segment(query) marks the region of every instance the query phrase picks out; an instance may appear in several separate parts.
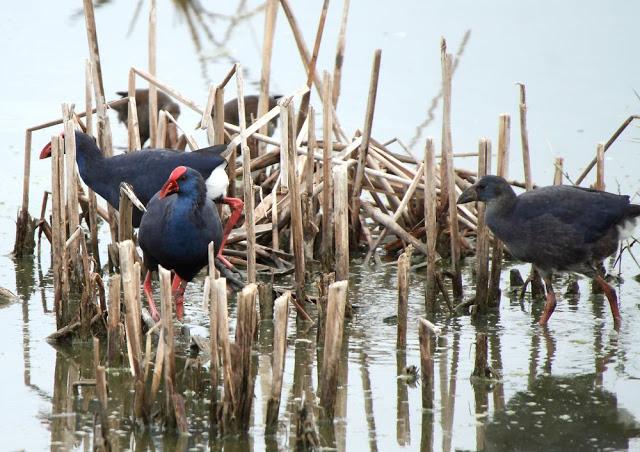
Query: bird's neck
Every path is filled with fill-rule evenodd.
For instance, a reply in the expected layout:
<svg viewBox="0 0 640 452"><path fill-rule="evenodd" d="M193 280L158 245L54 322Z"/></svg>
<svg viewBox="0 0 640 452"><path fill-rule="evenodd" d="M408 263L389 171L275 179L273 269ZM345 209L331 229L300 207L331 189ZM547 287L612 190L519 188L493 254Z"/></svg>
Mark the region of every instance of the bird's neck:
<svg viewBox="0 0 640 452"><path fill-rule="evenodd" d="M486 216L485 216L487 224L492 231L500 240L505 241L513 234L517 234L519 231L515 231L508 220L515 209L517 201L517 196L513 193L506 193L491 202L487 203L486 212Z"/></svg>
<svg viewBox="0 0 640 452"><path fill-rule="evenodd" d="M103 156L99 150L88 149L79 146L76 150L76 160L80 175L85 184L89 186L97 193L105 199L109 199L110 183L112 179L112 169L110 165L106 164L107 159Z"/></svg>

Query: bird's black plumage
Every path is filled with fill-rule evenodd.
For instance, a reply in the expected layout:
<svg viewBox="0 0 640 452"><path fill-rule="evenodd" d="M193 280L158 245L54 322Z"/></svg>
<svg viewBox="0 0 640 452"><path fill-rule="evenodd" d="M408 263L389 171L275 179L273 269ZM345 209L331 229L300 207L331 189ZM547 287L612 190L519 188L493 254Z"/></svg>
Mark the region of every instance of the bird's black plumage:
<svg viewBox="0 0 640 452"><path fill-rule="evenodd" d="M600 262L616 251L619 241L632 229L640 215L640 205L631 204L628 196L571 186L551 186L536 189L517 196L510 185L503 178L495 176L484 176L460 195L458 203L476 200L486 203L485 217L486 223L496 237L501 240L516 259L531 263L542 273L549 289L551 274L556 271L578 272L604 282L597 272Z"/></svg>
<svg viewBox="0 0 640 452"><path fill-rule="evenodd" d="M179 166L187 166L199 172L206 180L214 170L222 165L226 166L226 161L220 154L227 148L223 145L213 146L190 152L182 152L166 149L147 149L109 157L105 157L92 137L76 130L76 159L81 177L86 184L115 208L119 207L120 191L120 182L130 183L136 195L145 206L162 186L175 168ZM133 209L133 226L138 228L143 214L137 209Z"/></svg>

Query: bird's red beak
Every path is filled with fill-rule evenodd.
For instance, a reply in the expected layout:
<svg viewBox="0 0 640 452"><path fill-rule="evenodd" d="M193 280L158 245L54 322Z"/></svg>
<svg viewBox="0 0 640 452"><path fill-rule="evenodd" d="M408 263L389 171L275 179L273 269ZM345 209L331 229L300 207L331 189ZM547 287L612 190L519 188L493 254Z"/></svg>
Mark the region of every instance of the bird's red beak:
<svg viewBox="0 0 640 452"><path fill-rule="evenodd" d="M179 166L173 170L171 174L166 182L161 189L159 193L159 198L162 199L171 194L179 191L178 179L185 173L187 169L183 166Z"/></svg>
<svg viewBox="0 0 640 452"><path fill-rule="evenodd" d="M52 149L52 145L50 141L47 145L45 145L41 151L39 159L45 159L51 157ZM63 131L60 135L63 139L64 137L64 132Z"/></svg>

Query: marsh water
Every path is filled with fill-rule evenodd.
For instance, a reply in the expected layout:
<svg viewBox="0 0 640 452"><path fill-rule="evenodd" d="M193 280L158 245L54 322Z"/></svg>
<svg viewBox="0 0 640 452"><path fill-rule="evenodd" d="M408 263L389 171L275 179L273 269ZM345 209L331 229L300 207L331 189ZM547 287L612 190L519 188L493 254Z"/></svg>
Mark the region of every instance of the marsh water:
<svg viewBox="0 0 640 452"><path fill-rule="evenodd" d="M349 297L357 308L355 318L347 324L340 379L338 416L334 425L320 425L321 445L340 450L640 450L640 289L638 265L627 252L611 272L623 275L618 288L623 324L616 333L605 298L591 293L589 281L578 277L580 296L562 296L546 332L535 324L542 306L528 297L521 304L509 289L506 269L500 308L478 323L467 316L449 317L443 308L431 318L442 330L434 354L435 378L434 411L422 411L420 386L397 378L403 367L420 364L415 319L425 315L423 269L413 270L409 306L409 328L406 353L395 350L396 326L387 320L396 313L396 256L383 256L384 266L364 268L359 253L352 260ZM522 1L518 2L425 1L381 2L351 1L343 79L338 114L346 131L362 128L373 49L382 48L382 66L373 133L381 142L396 137L410 144L440 86L439 36L447 37L451 51L456 51L467 29L472 31L453 80L453 141L456 152L474 151L479 136L497 136L497 115L504 112L512 114L510 176L522 179L517 122L518 106L516 80L527 84L534 180L539 184L550 183L554 157L563 156L568 174L574 179L595 152L596 143L607 139L626 117L639 111L637 51L639 3ZM18 300L0 300L0 442L2 450L89 450L96 400L91 388L74 389L74 381L93 377L91 345L79 343L55 349L44 340L55 328L49 246L44 242L37 256L12 260L15 215L21 199L23 129L60 116L60 102L67 101L82 105L87 48L80 1L14 2L0 20L5 63L1 72L0 128L4 153L0 192L0 285L18 294ZM277 436L264 436L265 405L270 386L270 322L262 322L254 359L258 376L251 434L213 442L209 436L207 394L200 389L206 371L183 368L189 354L188 337L179 337L179 385L186 399L190 436L163 435L161 429L136 430L131 420L132 384L126 368L108 370L110 420L113 442L121 449L198 450L220 445L230 450L260 450L293 447L291 418L300 397L317 387L315 332L290 319L279 431ZM213 2L200 14L195 1L159 3L158 77L204 105L209 84L222 78L234 60L246 67L247 92L258 90L263 19L259 2ZM105 83L108 94L126 88L128 67L146 64L146 4L133 22L137 2L101 1L96 14ZM606 180L608 190L633 194L640 190L639 129L631 126L607 153ZM273 92L290 93L304 83L305 76L285 17L278 14L272 74ZM499 380L475 385L470 379L477 331L488 331L491 363L503 375ZM331 2L318 68L332 70L342 2ZM207 319L201 308L202 278L188 286L185 322L192 331L206 334ZM49 187L50 167L33 158L30 213L37 216L43 191ZM300 0L291 2L310 47L315 32L320 3ZM440 106L411 151L420 156L425 135L440 136ZM34 155L58 129L34 133ZM125 145L125 129L114 123L114 142ZM181 122L186 128L196 124L197 116L183 110ZM465 296L474 294L470 270L466 270ZM572 277L560 276L556 284L561 295ZM458 165L474 168L475 159L459 160ZM246 18L233 22L229 17L239 11ZM508 262L524 273L527 266ZM236 317L232 298L230 318Z"/></svg>

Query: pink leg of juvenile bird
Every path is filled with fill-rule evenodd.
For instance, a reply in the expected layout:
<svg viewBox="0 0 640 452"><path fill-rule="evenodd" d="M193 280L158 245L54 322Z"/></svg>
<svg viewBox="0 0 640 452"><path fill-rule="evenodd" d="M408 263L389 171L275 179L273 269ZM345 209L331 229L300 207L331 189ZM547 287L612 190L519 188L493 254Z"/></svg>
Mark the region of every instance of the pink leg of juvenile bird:
<svg viewBox="0 0 640 452"><path fill-rule="evenodd" d="M546 326L549 319L554 311L556 304L556 298L555 293L552 286L552 282L550 277L544 277L544 281L546 286L547 292L546 297L546 301L543 313L538 321L541 326Z"/></svg>
<svg viewBox="0 0 640 452"><path fill-rule="evenodd" d="M621 322L621 317L618 306L617 297L616 293L614 288L610 285L598 274L594 279L602 288L609 302L612 315L614 319L614 324L616 329L618 329Z"/></svg>
<svg viewBox="0 0 640 452"><path fill-rule="evenodd" d="M176 316L178 320L182 320L184 313L184 293L186 288L187 282L183 280L176 274L175 274L172 285L172 295L175 299L176 309Z"/></svg>
<svg viewBox="0 0 640 452"><path fill-rule="evenodd" d="M159 321L160 317L153 299L152 293L151 280L151 272L147 271L144 282L143 286L145 294L146 294L152 318L157 322Z"/></svg>
<svg viewBox="0 0 640 452"><path fill-rule="evenodd" d="M221 260L226 267L231 269L233 266L227 259L222 256L222 252L224 249L228 236L240 217L245 204L241 199L228 197L223 197L221 202L230 206L231 210L231 214L225 226L223 233L223 238L219 249L216 256Z"/></svg>

